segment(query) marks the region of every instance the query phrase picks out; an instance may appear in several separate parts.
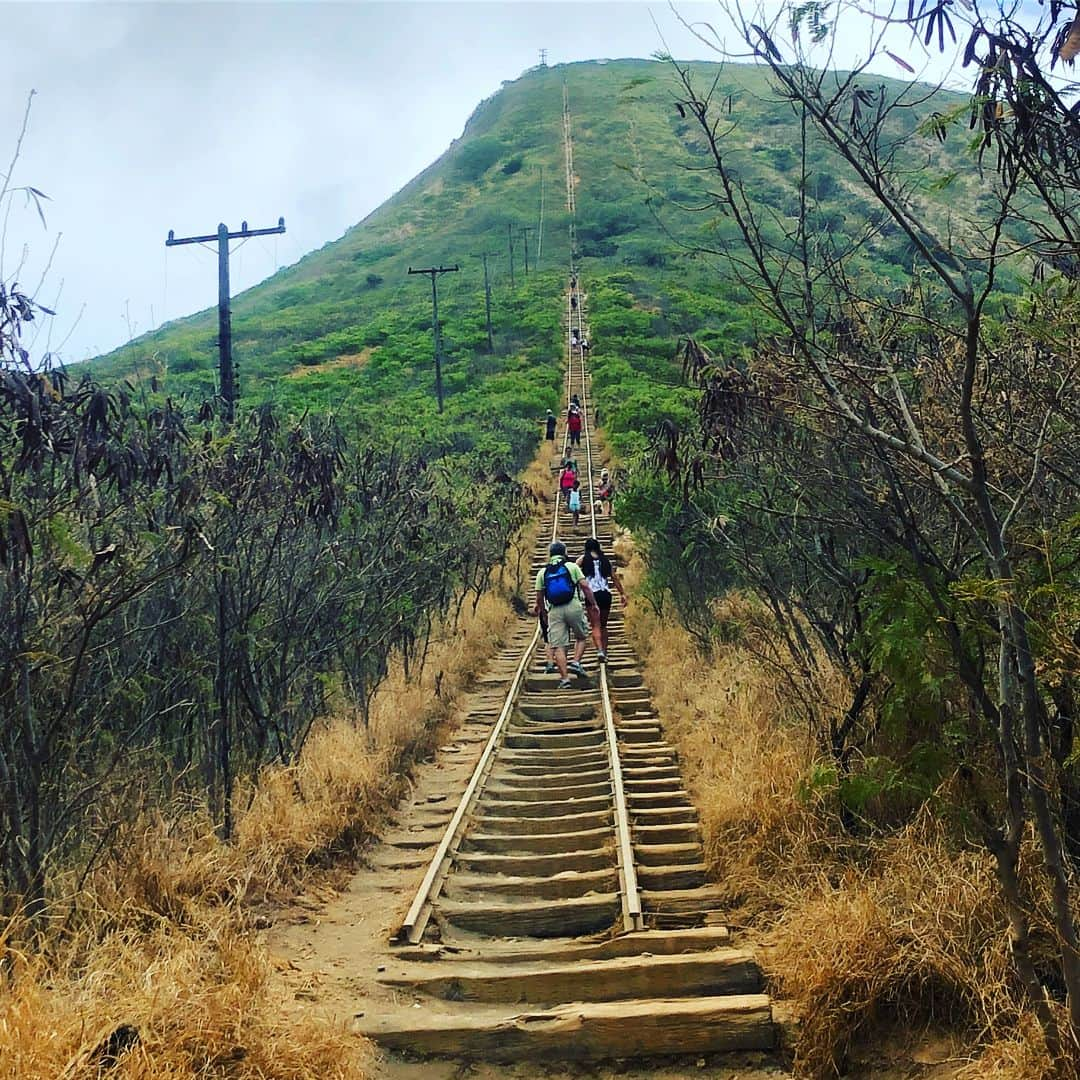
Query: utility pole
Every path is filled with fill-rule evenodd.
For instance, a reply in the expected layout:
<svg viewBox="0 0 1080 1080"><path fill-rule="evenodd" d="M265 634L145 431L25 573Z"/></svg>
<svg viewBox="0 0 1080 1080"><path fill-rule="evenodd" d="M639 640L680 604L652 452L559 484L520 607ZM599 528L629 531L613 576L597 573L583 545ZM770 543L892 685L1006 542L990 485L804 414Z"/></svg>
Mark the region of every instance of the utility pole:
<svg viewBox="0 0 1080 1080"><path fill-rule="evenodd" d="M442 355L442 348L441 329L438 314L437 279L442 274L452 272L458 272L460 268L456 264L452 267L408 268L408 275L420 274L427 275L431 278L433 311L434 351L434 356L436 379L436 393L439 413L443 413L443 393L441 359Z"/></svg>
<svg viewBox="0 0 1080 1080"><path fill-rule="evenodd" d="M493 332L491 314L491 291L488 268L488 258L497 256L497 252L485 252L478 255L483 259L485 298L486 320L488 343L488 353L494 353Z"/></svg>
<svg viewBox="0 0 1080 1080"><path fill-rule="evenodd" d="M512 223L507 223L509 259L509 265L511 285L512 291L515 287L513 253L513 242Z"/></svg>
<svg viewBox="0 0 1080 1080"><path fill-rule="evenodd" d="M276 227L250 230L246 221L242 222L241 231L231 233L224 223L219 224L216 234L176 239L174 230L169 230L165 246L176 246L189 244L217 242L218 262L219 371L220 393L225 405L225 418L227 423L232 423L235 415L236 387L235 371L232 356L229 268L229 240L285 233L284 217L280 217Z"/></svg>
<svg viewBox="0 0 1080 1080"><path fill-rule="evenodd" d="M534 227L526 226L520 229L520 233L522 237L524 245L524 268L526 277L528 273L528 234L535 231Z"/></svg>

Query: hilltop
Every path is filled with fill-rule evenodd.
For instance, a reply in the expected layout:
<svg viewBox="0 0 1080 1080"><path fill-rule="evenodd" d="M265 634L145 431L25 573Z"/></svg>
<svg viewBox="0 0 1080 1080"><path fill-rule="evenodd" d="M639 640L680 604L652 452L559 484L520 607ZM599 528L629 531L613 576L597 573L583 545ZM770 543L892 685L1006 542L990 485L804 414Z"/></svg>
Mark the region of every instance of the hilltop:
<svg viewBox="0 0 1080 1080"><path fill-rule="evenodd" d="M234 344L243 396L250 401L274 400L289 409L345 409L387 423L431 418L431 310L427 279L406 276L409 265L459 264L462 271L439 280L446 355L447 424L478 411L529 417L510 437L519 460L536 411L552 403L555 331L537 312L550 311L570 260L562 123L564 86L573 118L579 252L585 280L626 293L638 334L670 354L675 336L691 332L718 349L747 345L759 329L741 291L715 261L693 250L704 242L715 248L728 226L706 207L710 180L702 144L690 121L676 112L677 82L669 62L619 59L532 69L478 105L461 134L440 158L345 235L233 299ZM726 137L742 156L741 174L764 208L793 214L798 202L798 124L788 108L771 100L766 73L754 66L692 64L695 81L715 88L735 122ZM214 391L216 314L209 310L165 326L92 363L104 377L162 375L168 391L201 397ZM817 223L837 237L856 232L871 210L824 147L810 148ZM901 282L910 253L894 239L867 256L867 265L885 281ZM486 356L482 251L492 252L496 356ZM925 189L948 170L945 150L929 138L916 140ZM638 373L671 385L675 368L658 357ZM507 228L514 230L514 290L510 286ZM525 278L521 228L528 227L529 278ZM940 105L940 95L925 104L926 115Z"/></svg>

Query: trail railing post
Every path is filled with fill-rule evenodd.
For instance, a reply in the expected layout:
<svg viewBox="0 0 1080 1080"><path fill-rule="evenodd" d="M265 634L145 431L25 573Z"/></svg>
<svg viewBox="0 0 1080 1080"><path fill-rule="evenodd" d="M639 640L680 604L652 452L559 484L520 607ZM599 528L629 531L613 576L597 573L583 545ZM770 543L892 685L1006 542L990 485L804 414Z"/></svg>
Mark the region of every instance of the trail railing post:
<svg viewBox="0 0 1080 1080"><path fill-rule="evenodd" d="M438 311L437 277L445 273L458 272L460 268L456 264L451 267L408 268L408 275L421 274L430 276L432 289L434 353L436 392L438 411L442 414L444 405L441 360L442 362L442 347L441 328Z"/></svg>
<svg viewBox="0 0 1080 1080"><path fill-rule="evenodd" d="M234 419L237 393L235 371L232 354L229 262L229 240L285 233L284 217L280 217L276 227L251 230L244 221L239 232L230 232L224 223L220 223L216 234L176 238L173 230L169 230L165 246L177 246L197 243L202 244L217 242L218 266L218 308L219 328L218 341L219 363L219 389L224 405L225 419L230 425Z"/></svg>

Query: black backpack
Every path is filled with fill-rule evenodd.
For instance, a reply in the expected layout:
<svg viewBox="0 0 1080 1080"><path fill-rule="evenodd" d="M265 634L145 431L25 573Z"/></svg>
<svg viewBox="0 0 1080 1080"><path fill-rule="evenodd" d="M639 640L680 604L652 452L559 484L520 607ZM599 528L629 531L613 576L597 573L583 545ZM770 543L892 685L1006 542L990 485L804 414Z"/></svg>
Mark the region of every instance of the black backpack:
<svg viewBox="0 0 1080 1080"><path fill-rule="evenodd" d="M565 561L554 564L550 564L544 569L543 584L543 592L549 604L556 607L564 606L572 601L576 591L576 586Z"/></svg>

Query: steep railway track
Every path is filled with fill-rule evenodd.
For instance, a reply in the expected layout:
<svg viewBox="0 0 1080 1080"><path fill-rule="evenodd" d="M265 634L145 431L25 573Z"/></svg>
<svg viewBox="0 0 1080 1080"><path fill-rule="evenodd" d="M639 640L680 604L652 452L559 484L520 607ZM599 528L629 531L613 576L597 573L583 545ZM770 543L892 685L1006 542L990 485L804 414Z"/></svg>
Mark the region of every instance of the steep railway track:
<svg viewBox="0 0 1080 1080"><path fill-rule="evenodd" d="M611 615L608 664L599 666L591 649L584 659L590 675L558 690L558 675L546 675L543 644L534 620L526 620L480 690L468 721L482 745L462 794L436 844L378 981L396 994L413 995L415 1008L365 1019L359 1027L388 1048L485 1060L617 1058L772 1047L776 1040L770 1005L752 955L733 946L719 909L717 890L707 884L698 818L624 631L617 599ZM601 463L594 451L589 375L583 351L572 342L587 331L584 295L575 303L567 295L567 396L579 395L585 420L579 457L585 482L581 522L573 527L556 488L536 537L532 575L546 563L552 538L563 540L574 558L593 534L610 554L614 539L611 521L598 512L595 496ZM556 446L568 450L564 418ZM556 476L562 453L550 463Z"/></svg>

